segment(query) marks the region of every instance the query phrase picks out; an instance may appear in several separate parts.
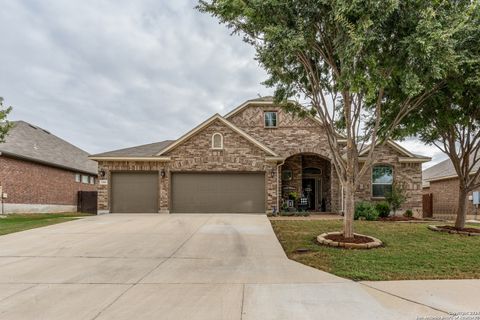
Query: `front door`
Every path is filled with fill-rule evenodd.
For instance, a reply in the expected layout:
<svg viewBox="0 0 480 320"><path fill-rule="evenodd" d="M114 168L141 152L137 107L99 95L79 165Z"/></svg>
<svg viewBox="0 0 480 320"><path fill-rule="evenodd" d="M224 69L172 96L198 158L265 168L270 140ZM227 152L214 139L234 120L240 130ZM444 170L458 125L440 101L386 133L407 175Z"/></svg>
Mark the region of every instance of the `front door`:
<svg viewBox="0 0 480 320"><path fill-rule="evenodd" d="M303 196L305 196L308 200L307 210L312 210L312 211L316 210L316 179L314 178L304 178L302 181L302 188Z"/></svg>

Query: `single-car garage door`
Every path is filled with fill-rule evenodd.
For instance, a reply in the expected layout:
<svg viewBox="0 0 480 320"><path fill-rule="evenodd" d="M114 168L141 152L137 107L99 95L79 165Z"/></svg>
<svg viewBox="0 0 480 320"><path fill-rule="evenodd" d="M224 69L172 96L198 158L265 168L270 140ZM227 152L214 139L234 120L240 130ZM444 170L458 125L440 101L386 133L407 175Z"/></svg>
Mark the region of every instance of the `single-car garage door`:
<svg viewBox="0 0 480 320"><path fill-rule="evenodd" d="M112 213L158 213L158 172L113 172L111 179L111 197Z"/></svg>
<svg viewBox="0 0 480 320"><path fill-rule="evenodd" d="M172 173L172 183L171 188L172 204L171 211L175 213L265 213L265 173Z"/></svg>

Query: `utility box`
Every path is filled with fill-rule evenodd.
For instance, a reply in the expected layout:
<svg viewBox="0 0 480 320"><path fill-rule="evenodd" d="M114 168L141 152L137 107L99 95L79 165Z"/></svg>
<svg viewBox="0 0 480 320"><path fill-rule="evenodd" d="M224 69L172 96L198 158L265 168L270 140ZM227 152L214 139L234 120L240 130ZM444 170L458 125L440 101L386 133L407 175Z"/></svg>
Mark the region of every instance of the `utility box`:
<svg viewBox="0 0 480 320"><path fill-rule="evenodd" d="M480 205L480 191L474 191L472 195L472 200L474 205Z"/></svg>

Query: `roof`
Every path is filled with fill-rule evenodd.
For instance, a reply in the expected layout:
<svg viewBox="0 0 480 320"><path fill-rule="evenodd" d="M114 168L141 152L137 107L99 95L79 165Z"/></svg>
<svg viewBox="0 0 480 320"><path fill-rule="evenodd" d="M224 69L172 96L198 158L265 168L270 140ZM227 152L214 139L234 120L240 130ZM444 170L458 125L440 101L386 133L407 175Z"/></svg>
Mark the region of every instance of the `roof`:
<svg viewBox="0 0 480 320"><path fill-rule="evenodd" d="M116 150L93 155L89 159L98 160L121 160L156 161L168 161L171 159L164 155L211 123L216 120L223 122L227 126L270 155L269 160L280 158L275 152L230 122L227 118L237 113L252 104L263 104L270 105L274 103L274 97L268 96L248 100L224 116L216 114L185 134L177 140L169 140L133 147ZM402 147L391 139L388 144L405 156L400 158L400 162L428 162L432 158L414 154ZM313 120L320 121L317 117L313 117ZM367 150L363 150L362 154L366 153Z"/></svg>
<svg viewBox="0 0 480 320"><path fill-rule="evenodd" d="M97 154L91 156L92 158L99 157L152 157L157 154L175 141L176 140L166 140L162 141L148 144L126 148L111 151Z"/></svg>
<svg viewBox="0 0 480 320"><path fill-rule="evenodd" d="M458 176L451 160L447 159L427 169L422 172L424 182L454 178ZM473 173L480 169L480 161L473 167L472 173ZM473 161L473 154L471 157Z"/></svg>
<svg viewBox="0 0 480 320"><path fill-rule="evenodd" d="M52 134L48 131L39 127L23 121L14 121L12 129L9 131L5 142L0 144L0 153L4 155L44 164L65 169L93 174L97 174L97 163L87 158L90 155L85 151Z"/></svg>
<svg viewBox="0 0 480 320"><path fill-rule="evenodd" d="M404 160L404 162L414 161L417 162L427 162L431 160L431 157L429 157L412 153L394 141L393 140L389 140L388 139L387 144L405 157L399 160ZM370 148L371 150L371 145L370 145L363 147L363 150L360 150L359 155L362 156L369 152Z"/></svg>

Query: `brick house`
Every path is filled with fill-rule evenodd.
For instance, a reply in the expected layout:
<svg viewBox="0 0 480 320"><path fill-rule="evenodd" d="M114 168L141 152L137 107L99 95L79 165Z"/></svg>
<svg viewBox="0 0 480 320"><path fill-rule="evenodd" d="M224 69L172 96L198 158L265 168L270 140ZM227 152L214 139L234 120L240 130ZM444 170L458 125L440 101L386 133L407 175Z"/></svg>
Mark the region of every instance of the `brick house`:
<svg viewBox="0 0 480 320"><path fill-rule="evenodd" d="M338 213L342 211L342 188L332 163L326 136L319 120L313 117L301 118L295 117L274 104L271 98L262 98L247 101L223 117L216 114L177 140L161 142L103 153L91 156L99 165L98 213L119 212L162 212L182 213L205 212L269 212L290 206L301 207L309 211ZM420 216L422 205L422 177L421 164L431 158L415 155L391 141L378 151L379 157L370 175L366 176L357 195L357 200L380 201L396 180L402 183L407 187L408 200L403 209L412 209ZM299 199L292 201L292 193L297 194Z"/></svg>
<svg viewBox="0 0 480 320"><path fill-rule="evenodd" d="M445 218L450 218L458 213L457 212L458 204L459 180L453 165L450 159L447 159L423 171L423 194L430 194L432 198L432 209L434 217ZM480 214L480 209L473 204L473 192L468 194L467 205L467 219L473 219ZM473 168L472 172L475 172L480 169L480 163ZM480 191L480 189L474 191Z"/></svg>
<svg viewBox="0 0 480 320"><path fill-rule="evenodd" d="M95 180L97 175L97 164L88 158L88 153L55 136L48 131L23 121L15 121L4 143L0 143L0 185L4 196L2 209L4 213L37 213L60 212L77 212L77 191L92 191L96 190Z"/></svg>

